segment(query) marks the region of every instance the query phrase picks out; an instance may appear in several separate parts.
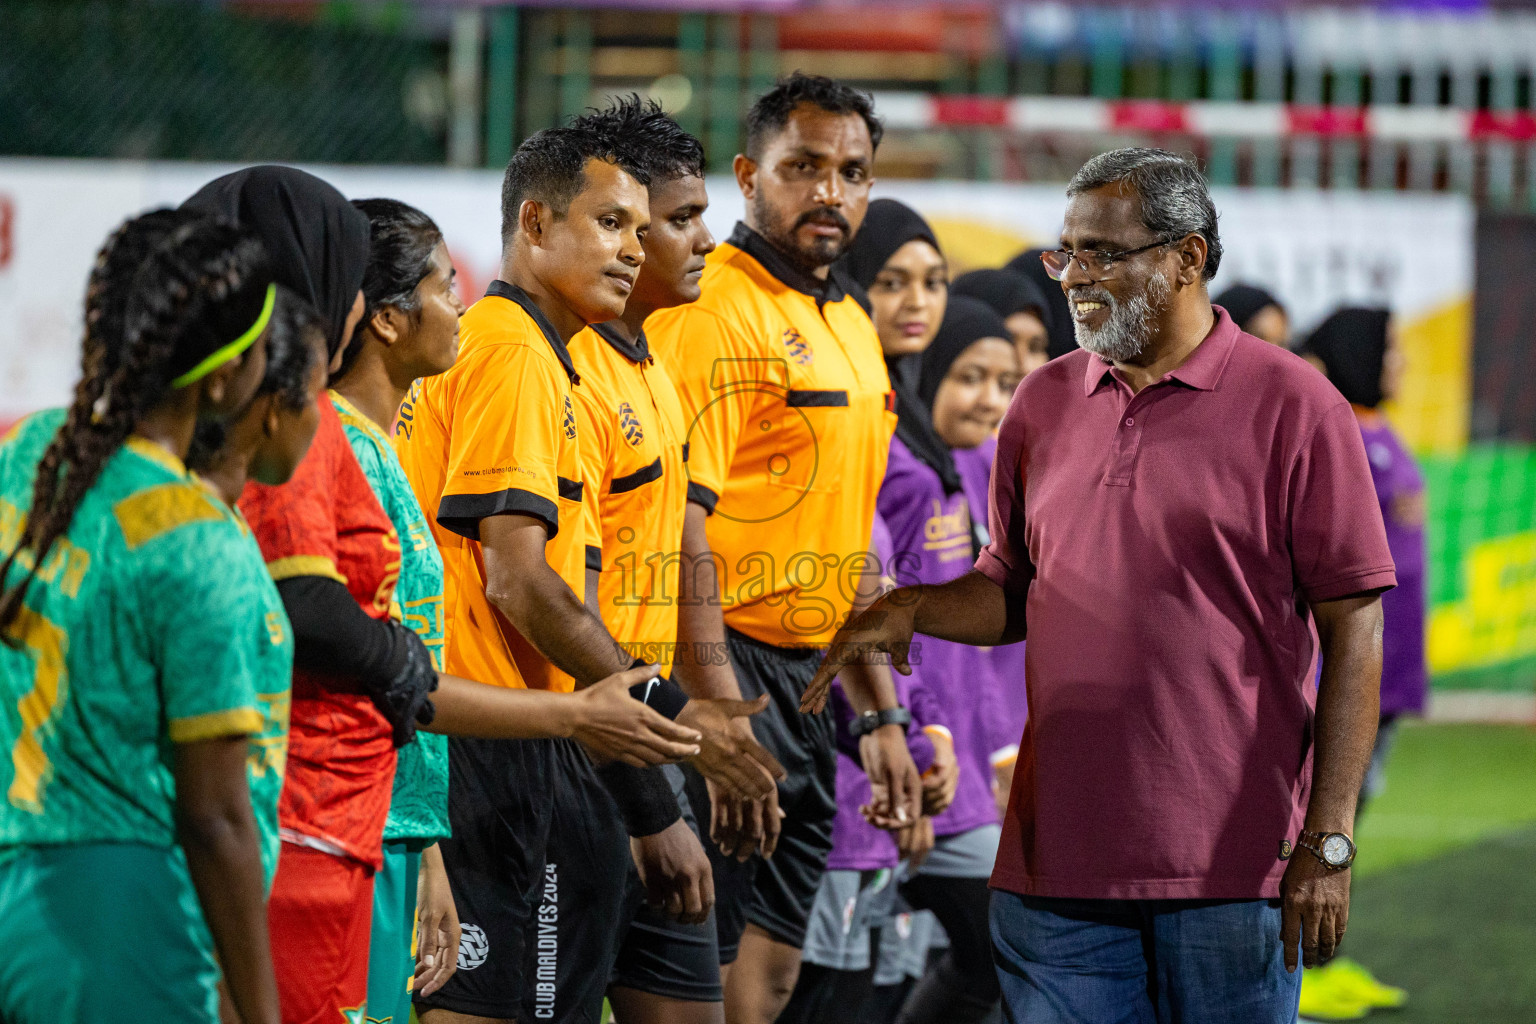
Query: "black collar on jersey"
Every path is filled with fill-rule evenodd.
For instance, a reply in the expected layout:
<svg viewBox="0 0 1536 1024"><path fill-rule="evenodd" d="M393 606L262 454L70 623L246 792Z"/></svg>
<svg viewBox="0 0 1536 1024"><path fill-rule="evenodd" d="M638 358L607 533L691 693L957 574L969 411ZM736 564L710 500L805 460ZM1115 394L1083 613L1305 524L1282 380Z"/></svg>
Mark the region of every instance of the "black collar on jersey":
<svg viewBox="0 0 1536 1024"><path fill-rule="evenodd" d="M517 304L534 320L562 364L572 384L579 384L580 380L566 344L550 322L527 293L519 287L498 279L492 281L487 289L486 296L495 296L507 299Z"/></svg>
<svg viewBox="0 0 1536 1024"><path fill-rule="evenodd" d="M633 363L640 364L646 362L650 357L647 340L642 329L636 341L632 342L624 338L619 331L607 323L592 325L592 329L622 355Z"/></svg>
<svg viewBox="0 0 1536 1024"><path fill-rule="evenodd" d="M728 242L753 258L771 275L785 285L811 297L821 304L840 301L850 293L851 279L845 277L846 272L836 263L831 267L826 280L822 280L790 261L765 238L742 222L737 222Z"/></svg>

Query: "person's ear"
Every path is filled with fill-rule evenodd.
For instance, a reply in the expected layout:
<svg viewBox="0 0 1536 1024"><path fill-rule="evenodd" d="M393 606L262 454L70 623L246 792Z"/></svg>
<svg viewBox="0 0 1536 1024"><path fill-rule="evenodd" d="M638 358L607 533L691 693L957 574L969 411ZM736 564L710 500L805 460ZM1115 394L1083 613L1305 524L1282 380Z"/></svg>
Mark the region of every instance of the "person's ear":
<svg viewBox="0 0 1536 1024"><path fill-rule="evenodd" d="M392 347L404 336L408 328L409 317L397 307L387 304L375 312L368 322L367 327L370 334L386 347Z"/></svg>
<svg viewBox="0 0 1536 1024"><path fill-rule="evenodd" d="M1203 279L1203 271L1209 251L1208 242L1199 234L1190 234L1179 245L1180 266L1176 279L1181 286L1188 287L1196 285Z"/></svg>
<svg viewBox="0 0 1536 1024"><path fill-rule="evenodd" d="M206 375L202 380L203 400L206 404L217 405L223 403L227 395L230 381L243 365L245 360L251 357L248 350L235 358L217 367Z"/></svg>
<svg viewBox="0 0 1536 1024"><path fill-rule="evenodd" d="M261 399L267 403L267 407L262 414L261 418L263 433L267 438L275 437L281 425L279 404L276 394L266 395Z"/></svg>
<svg viewBox="0 0 1536 1024"><path fill-rule="evenodd" d="M757 162L743 154L737 154L733 160L733 171L740 191L744 198L750 200L754 198L757 190L757 184L756 180L758 169Z"/></svg>
<svg viewBox="0 0 1536 1024"><path fill-rule="evenodd" d="M519 230L527 236L530 245L539 246L552 219L552 211L550 207L536 200L529 199L523 201L519 209L518 220Z"/></svg>

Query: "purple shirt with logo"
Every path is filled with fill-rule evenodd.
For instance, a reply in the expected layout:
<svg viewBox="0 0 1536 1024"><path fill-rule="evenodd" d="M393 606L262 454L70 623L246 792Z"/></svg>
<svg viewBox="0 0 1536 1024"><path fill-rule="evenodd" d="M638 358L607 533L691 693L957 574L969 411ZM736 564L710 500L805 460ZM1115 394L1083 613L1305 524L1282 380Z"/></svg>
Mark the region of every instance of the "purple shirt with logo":
<svg viewBox="0 0 1536 1024"><path fill-rule="evenodd" d="M1398 586L1382 596L1384 622L1381 714L1422 714L1426 702L1428 679L1425 647L1426 593L1425 491L1423 478L1414 460L1384 417L1372 411L1356 410L1396 572Z"/></svg>
<svg viewBox="0 0 1536 1024"><path fill-rule="evenodd" d="M1024 667L1025 643L1019 643L985 649L991 664L990 685L987 690L990 755L996 756L1003 751L1015 751L1020 741L1027 716L1027 704ZM983 519L988 506L990 476L997 445L996 438L990 438L974 449L954 449L953 457L971 508L976 518Z"/></svg>
<svg viewBox="0 0 1536 1024"><path fill-rule="evenodd" d="M989 720L995 708L993 665L990 651L922 636L914 643L914 677L932 693L953 736L960 773L954 802L933 821L936 836L953 835L999 820L991 787L994 729ZM898 585L947 582L968 572L973 564L971 505L964 489L954 495L945 495L938 473L917 459L898 438L892 438L886 474L877 499L877 509L890 531L893 554L891 565Z"/></svg>

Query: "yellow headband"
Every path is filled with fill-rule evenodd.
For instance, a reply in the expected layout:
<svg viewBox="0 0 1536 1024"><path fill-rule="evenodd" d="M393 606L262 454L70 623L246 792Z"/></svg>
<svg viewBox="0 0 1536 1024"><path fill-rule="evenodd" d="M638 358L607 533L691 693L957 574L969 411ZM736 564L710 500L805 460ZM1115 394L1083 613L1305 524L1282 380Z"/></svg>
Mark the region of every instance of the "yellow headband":
<svg viewBox="0 0 1536 1024"><path fill-rule="evenodd" d="M267 327L275 306L276 286L274 282L268 286L261 312L253 325L236 339L213 352L189 370L174 379L171 383L172 388L181 388L191 384L204 377L218 367L236 358L248 349Z"/></svg>

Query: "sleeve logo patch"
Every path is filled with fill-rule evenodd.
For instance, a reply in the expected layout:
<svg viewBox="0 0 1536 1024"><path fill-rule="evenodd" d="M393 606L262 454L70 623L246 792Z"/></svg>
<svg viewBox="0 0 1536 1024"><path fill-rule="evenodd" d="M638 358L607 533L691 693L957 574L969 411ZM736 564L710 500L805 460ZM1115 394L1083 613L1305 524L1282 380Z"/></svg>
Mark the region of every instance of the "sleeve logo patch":
<svg viewBox="0 0 1536 1024"><path fill-rule="evenodd" d="M796 329L790 328L783 333L782 340L792 360L799 365L808 366L813 362L814 354L810 346Z"/></svg>
<svg viewBox="0 0 1536 1024"><path fill-rule="evenodd" d="M1293 852L1293 845L1291 841L1287 839L1283 839L1279 841L1279 860L1288 860L1291 856Z"/></svg>
<svg viewBox="0 0 1536 1024"><path fill-rule="evenodd" d="M565 437L573 440L576 436L576 418L571 397L567 394L564 400L564 420L563 424Z"/></svg>
<svg viewBox="0 0 1536 1024"><path fill-rule="evenodd" d="M637 446L643 441L644 437L642 426L631 404L626 401L620 404L619 409L620 424L626 439L631 446Z"/></svg>

